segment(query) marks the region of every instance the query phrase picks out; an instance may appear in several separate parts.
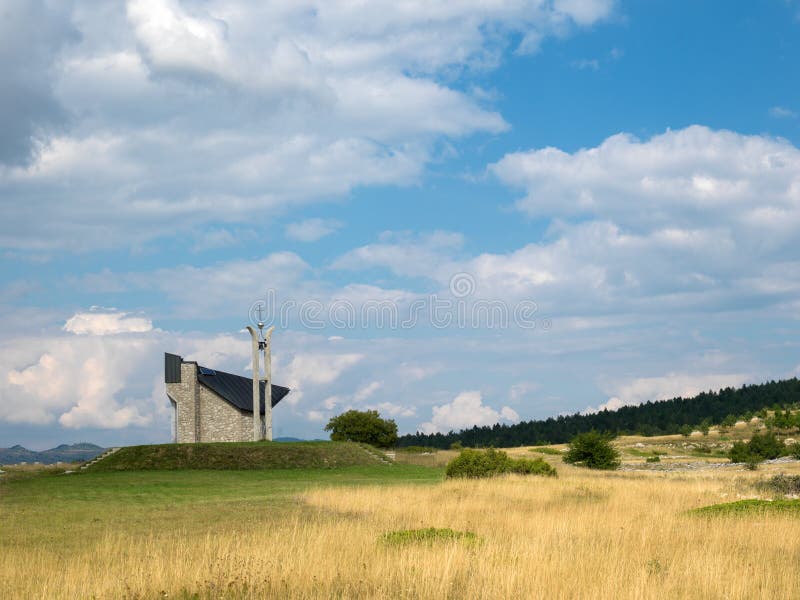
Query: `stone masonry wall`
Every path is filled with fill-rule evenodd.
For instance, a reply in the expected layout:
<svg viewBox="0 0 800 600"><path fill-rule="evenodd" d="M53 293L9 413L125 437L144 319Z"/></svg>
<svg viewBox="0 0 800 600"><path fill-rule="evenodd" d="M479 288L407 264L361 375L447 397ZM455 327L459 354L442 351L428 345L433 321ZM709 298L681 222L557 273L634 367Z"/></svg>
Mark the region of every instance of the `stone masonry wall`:
<svg viewBox="0 0 800 600"><path fill-rule="evenodd" d="M199 386L197 382L197 365L193 363L182 363L181 368L181 383L166 383L167 394L172 402L176 407L175 417L176 421L176 443L191 443L199 441L198 405L199 401L197 390Z"/></svg>
<svg viewBox="0 0 800 600"><path fill-rule="evenodd" d="M200 401L199 405L200 425L200 441L207 442L222 442L251 441L253 437L253 424L252 413L244 413L218 396L214 392L198 383Z"/></svg>
<svg viewBox="0 0 800 600"><path fill-rule="evenodd" d="M181 383L166 383L167 394L171 402L175 407L175 430L177 443L251 441L253 428L252 413L245 413L233 406L197 381L197 364L189 362L181 363Z"/></svg>

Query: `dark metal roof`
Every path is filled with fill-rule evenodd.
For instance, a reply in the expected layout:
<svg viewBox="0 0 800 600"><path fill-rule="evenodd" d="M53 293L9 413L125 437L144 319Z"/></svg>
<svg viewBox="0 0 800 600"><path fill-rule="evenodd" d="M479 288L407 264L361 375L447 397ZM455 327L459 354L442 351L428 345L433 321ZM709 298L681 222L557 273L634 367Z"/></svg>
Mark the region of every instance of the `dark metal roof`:
<svg viewBox="0 0 800 600"><path fill-rule="evenodd" d="M252 378L245 377L216 370L213 370L198 366L198 381L234 406L245 412L252 412L253 406L253 395ZM276 405L290 392L289 388L272 385L272 407ZM261 381L260 386L260 413L265 414L265 382ZM202 373L201 368L216 374L208 375Z"/></svg>

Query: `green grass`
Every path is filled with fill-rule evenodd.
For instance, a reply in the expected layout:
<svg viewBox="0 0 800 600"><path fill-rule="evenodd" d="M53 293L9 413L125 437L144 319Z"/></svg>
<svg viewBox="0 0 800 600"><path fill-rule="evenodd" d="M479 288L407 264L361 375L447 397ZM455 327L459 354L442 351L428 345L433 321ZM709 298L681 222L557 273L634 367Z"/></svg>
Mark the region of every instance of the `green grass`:
<svg viewBox="0 0 800 600"><path fill-rule="evenodd" d="M563 452L555 448L547 447L536 447L534 448L530 448L530 452L532 452L549 455L559 456L563 456L564 454Z"/></svg>
<svg viewBox="0 0 800 600"><path fill-rule="evenodd" d="M158 535L162 532L180 530L189 533L212 534L216 532L245 531L255 522L267 523L299 508L296 496L308 488L320 486L385 485L412 483L427 484L443 481L442 469L409 465L374 463L368 466L314 469L248 470L229 471L205 470L86 472L63 476L51 470L34 473L9 473L0 478L0 553L45 545L55 545L65 551L83 547L107 533L125 533L135 536Z"/></svg>
<svg viewBox="0 0 800 600"><path fill-rule="evenodd" d="M89 468L92 472L109 471L183 470L191 469L218 470L313 469L336 468L358 466L370 466L378 464L377 460L358 444L346 442L249 442L245 443L213 443L152 445L125 447ZM372 448L372 453L379 453Z"/></svg>
<svg viewBox="0 0 800 600"><path fill-rule="evenodd" d="M716 516L757 515L772 514L776 513L796 515L800 516L800 500L773 500L747 499L734 502L717 504L699 508L689 512L693 514L704 516Z"/></svg>
<svg viewBox="0 0 800 600"><path fill-rule="evenodd" d="M446 542L461 541L472 544L477 543L480 539L475 533L466 531L458 531L448 528L432 528L410 529L388 532L382 536L382 540L386 543L392 545L399 545L411 543L420 543L431 544L437 542Z"/></svg>
<svg viewBox="0 0 800 600"><path fill-rule="evenodd" d="M401 452L405 453L416 454L428 453L433 454L437 453L439 449L433 447L419 446L407 446L405 447L397 448L396 452Z"/></svg>
<svg viewBox="0 0 800 600"><path fill-rule="evenodd" d="M645 458L655 456L665 456L669 453L662 451L657 451L653 450L645 451L639 449L633 448L626 448L621 451L624 453L632 456Z"/></svg>

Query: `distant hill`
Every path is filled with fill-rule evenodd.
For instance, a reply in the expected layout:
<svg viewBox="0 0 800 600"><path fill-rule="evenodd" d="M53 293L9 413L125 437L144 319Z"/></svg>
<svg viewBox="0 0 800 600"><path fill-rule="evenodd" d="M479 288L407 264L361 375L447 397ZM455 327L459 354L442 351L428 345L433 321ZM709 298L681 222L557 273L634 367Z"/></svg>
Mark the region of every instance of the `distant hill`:
<svg viewBox="0 0 800 600"><path fill-rule="evenodd" d="M20 445L16 445L10 448L0 448L0 464L8 465L13 464L38 462L44 464L52 464L60 462L82 462L93 458L103 452L105 448L89 443L79 443L70 445L63 444L51 449L45 450L40 452L29 450Z"/></svg>
<svg viewBox="0 0 800 600"><path fill-rule="evenodd" d="M635 406L624 406L615 411L606 410L591 414L576 414L514 424L477 427L456 432L429 434L418 433L400 436L398 446L423 446L446 448L455 442L472 447L507 447L567 442L578 433L594 430L621 435L663 435L680 433L682 428L716 424L748 416L763 409L792 406L800 402L800 381L796 378L785 380L705 392L694 397L652 401Z"/></svg>

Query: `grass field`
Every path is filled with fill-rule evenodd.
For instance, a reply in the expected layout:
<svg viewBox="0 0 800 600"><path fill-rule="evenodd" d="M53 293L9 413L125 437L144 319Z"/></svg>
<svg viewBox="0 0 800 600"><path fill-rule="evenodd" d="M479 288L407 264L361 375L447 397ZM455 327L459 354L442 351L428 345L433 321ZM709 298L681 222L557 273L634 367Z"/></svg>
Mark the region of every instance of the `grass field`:
<svg viewBox="0 0 800 600"><path fill-rule="evenodd" d="M514 476L482 481L442 481L442 468L403 464L291 470L90 472L66 476L49 471L11 471L0 478L0 597L5 598L638 598L800 598L799 552L800 512L790 503L740 503L744 498L770 498L752 484L775 472L800 472L797 463L764 466L755 472L732 469L678 473L592 472L562 464L557 456L543 455L560 469L558 479ZM415 536L387 533L426 528L444 528L476 534L415 542ZM736 508L693 513L695 508L737 501ZM401 544L386 544L395 537L412 540Z"/></svg>

